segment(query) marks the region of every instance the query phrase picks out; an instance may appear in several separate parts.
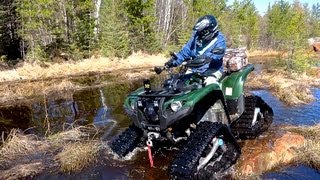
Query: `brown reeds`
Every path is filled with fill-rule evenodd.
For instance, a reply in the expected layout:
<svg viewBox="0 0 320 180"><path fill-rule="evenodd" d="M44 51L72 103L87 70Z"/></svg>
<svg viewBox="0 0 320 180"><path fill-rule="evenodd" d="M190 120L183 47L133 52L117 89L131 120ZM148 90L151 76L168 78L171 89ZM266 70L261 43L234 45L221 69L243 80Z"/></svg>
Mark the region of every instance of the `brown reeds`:
<svg viewBox="0 0 320 180"><path fill-rule="evenodd" d="M22 157L28 156L28 155L45 151L49 146L48 145L48 144L42 141L39 141L35 135L23 135L20 131L13 129L10 133L7 138L3 143L0 150L0 166L5 166L18 159Z"/></svg>
<svg viewBox="0 0 320 180"><path fill-rule="evenodd" d="M32 175L40 173L47 168L52 168L57 166L61 167L61 171L66 172L71 172L79 170L88 166L95 161L102 143L91 138L98 132L93 126L84 127L76 127L69 130L48 136L49 137L40 138L34 135L27 135L17 130L13 129L7 138L0 147L0 177L5 174L15 173L14 177L28 177ZM18 171L16 170L18 166L25 167L27 171ZM34 165L40 164L38 163L47 165L37 169L32 169L32 167L39 167ZM56 163L45 164L53 161Z"/></svg>
<svg viewBox="0 0 320 180"><path fill-rule="evenodd" d="M35 82L28 82L9 84L11 83L1 85L0 88L0 103L10 102L14 100L19 100L32 97L37 96L49 95L55 93L63 94L65 92L75 90L80 88L80 86L73 83L69 80L64 79L66 80L43 81Z"/></svg>
<svg viewBox="0 0 320 180"><path fill-rule="evenodd" d="M62 172L66 172L68 173L78 171L86 167L90 164L96 161L96 158L98 154L99 148L99 142L90 141L89 142L81 143L78 142L65 145L63 149L63 151L56 155L56 158L59 162L61 169Z"/></svg>
<svg viewBox="0 0 320 180"><path fill-rule="evenodd" d="M91 72L106 72L123 69L141 67L147 67L159 65L163 65L166 59L163 55L148 55L141 53L135 53L126 59L112 59L106 58L86 59L81 61L73 62L67 62L59 64L57 63L47 63L45 68L39 64L35 64L25 63L23 66L13 70L4 71L0 71L0 82L27 80L44 79L56 77L67 77L73 75L78 75L85 74Z"/></svg>
<svg viewBox="0 0 320 180"><path fill-rule="evenodd" d="M250 89L267 89L271 91L273 95L277 97L281 101L288 105L293 106L291 105L305 104L310 102L314 100L314 98L310 89L314 86L319 86L318 81L317 83L317 78L312 78L305 75L300 75L290 74L281 70L276 70L270 71L265 70L261 74L257 75L250 75L248 79L248 83L245 85Z"/></svg>
<svg viewBox="0 0 320 180"><path fill-rule="evenodd" d="M313 126L309 126L303 127L305 126L297 127L286 127L284 128L290 131L295 132L304 136L307 140L303 147L299 149L299 155L296 160L297 162L301 162L319 170L320 170L320 124Z"/></svg>

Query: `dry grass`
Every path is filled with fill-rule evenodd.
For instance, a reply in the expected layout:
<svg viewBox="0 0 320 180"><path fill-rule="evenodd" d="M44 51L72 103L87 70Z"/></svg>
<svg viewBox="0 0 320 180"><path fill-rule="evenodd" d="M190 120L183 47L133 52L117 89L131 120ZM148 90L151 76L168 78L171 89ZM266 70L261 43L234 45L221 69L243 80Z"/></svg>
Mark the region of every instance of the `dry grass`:
<svg viewBox="0 0 320 180"><path fill-rule="evenodd" d="M64 131L56 134L49 135L46 139L50 142L52 146L59 147L60 147L67 143L72 142L79 142L85 140L87 141L90 140L90 137L98 133L94 126L87 127L83 126L77 126L79 127L75 127L69 130Z"/></svg>
<svg viewBox="0 0 320 180"><path fill-rule="evenodd" d="M3 83L0 87L0 103L4 103L36 96L47 95L51 93L66 92L66 91L75 90L86 87L88 85L78 85L70 81L69 77L80 77L81 75L102 74L110 72L119 79L131 80L140 77L145 77L151 74L149 70L140 70L136 72L133 70L129 72L121 72L121 69L150 67L163 65L167 59L162 55L148 55L141 53L136 53L125 59L113 59L105 58L87 59L75 62L55 63L56 64L49 63L44 67L43 65L26 63L23 66L16 69L4 71L0 71L0 83ZM116 71L121 73L117 75Z"/></svg>
<svg viewBox="0 0 320 180"><path fill-rule="evenodd" d="M315 126L305 127L286 127L284 128L290 131L295 132L302 135L306 138L307 138L307 142L305 144L299 151L299 155L296 161L301 162L302 162L315 168L319 170L320 170L320 124L319 124Z"/></svg>
<svg viewBox="0 0 320 180"><path fill-rule="evenodd" d="M44 93L49 94L53 92L54 91L67 91L73 89L80 88L80 86L76 85L70 81L65 79L66 80L63 80L59 82L51 83L44 87L43 90L45 91L43 91Z"/></svg>
<svg viewBox="0 0 320 180"><path fill-rule="evenodd" d="M55 77L63 77L73 75L79 75L91 72L104 72L117 70L122 69L140 67L147 67L159 65L163 65L167 58L164 57L164 55L146 55L142 53L136 53L125 59L112 59L106 58L86 59L81 61L73 62L67 62L59 64L57 63L53 64L49 63L44 68L42 65L36 64L25 63L23 66L13 70L3 71L0 72L0 82L12 81L21 80L28 80L43 79Z"/></svg>
<svg viewBox="0 0 320 180"><path fill-rule="evenodd" d="M11 162L16 160L22 157L27 156L31 154L42 152L46 150L50 147L49 146L48 144L42 141L37 140L36 136L32 135L24 135L20 132L14 129L10 132L10 133L6 140L1 147L0 152L0 166L4 166L11 163Z"/></svg>
<svg viewBox="0 0 320 180"><path fill-rule="evenodd" d="M271 56L277 56L282 54L281 52L272 50L252 50L254 51L249 51L249 57L255 57L253 56L259 57L266 56L270 57Z"/></svg>
<svg viewBox="0 0 320 180"><path fill-rule="evenodd" d="M64 147L63 151L59 153L56 157L56 159L60 162L61 170L61 171L66 172L73 172L78 171L86 167L90 164L96 161L96 158L98 154L99 148L99 143L91 141L92 142L80 143L75 143L69 144L65 146Z"/></svg>
<svg viewBox="0 0 320 180"><path fill-rule="evenodd" d="M264 71L260 74L255 76L251 75L249 76L247 84L246 84L248 88L253 89L269 89L277 98L283 102L288 105L295 105L308 103L314 100L314 98L310 89L310 88L315 86L320 87L319 79L317 78L301 74L299 75L295 74L291 74L281 70L275 70L273 71Z"/></svg>
<svg viewBox="0 0 320 180"><path fill-rule="evenodd" d="M1 168L6 170L0 171L0 178L6 171L6 174L15 172L13 177L29 177L35 173L38 174L47 168L51 168L59 166L63 172L72 172L86 167L91 163L95 161L102 142L92 140L89 136L96 133L96 129L93 127L77 127L67 131L55 134L45 138L39 138L34 135L26 135L16 130L12 130L7 139L5 140L0 148L0 168ZM32 168L34 163L35 163L47 164L41 169L42 168L34 169ZM16 171L17 166L26 167L27 171ZM48 164L45 162L52 162L56 162Z"/></svg>
<svg viewBox="0 0 320 180"><path fill-rule="evenodd" d="M48 95L52 93L60 92L61 93L80 88L80 86L76 85L70 81L68 80L56 80L54 81L47 81L27 82L11 84L10 83L1 85L0 88L0 103L8 102L19 99L22 99L35 96Z"/></svg>

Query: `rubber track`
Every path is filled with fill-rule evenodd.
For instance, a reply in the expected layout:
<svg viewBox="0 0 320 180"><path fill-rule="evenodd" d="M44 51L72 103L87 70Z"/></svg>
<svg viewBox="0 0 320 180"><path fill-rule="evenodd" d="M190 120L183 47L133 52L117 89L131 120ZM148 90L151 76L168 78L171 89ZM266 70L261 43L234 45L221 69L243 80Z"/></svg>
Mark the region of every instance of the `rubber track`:
<svg viewBox="0 0 320 180"><path fill-rule="evenodd" d="M123 132L114 140L109 144L111 149L114 150L112 151L121 157L121 158L125 156L129 153L133 151L140 142L141 137L142 135L142 131L133 125L132 125Z"/></svg>
<svg viewBox="0 0 320 180"><path fill-rule="evenodd" d="M245 97L245 111L235 123L231 125L231 130L235 137L242 139L253 139L257 137L267 130L271 124L273 120L273 113L272 108L263 101L261 97L257 96L249 96ZM254 111L256 107L260 107L260 110L264 117L263 119L257 119L256 125L252 126L252 122L254 114Z"/></svg>
<svg viewBox="0 0 320 180"><path fill-rule="evenodd" d="M198 174L198 178L199 180L208 179L222 179L218 176L220 175L220 177L222 173L234 164L235 164L237 160L240 156L240 152L238 152L237 148L232 143L228 142L226 144L227 148L227 152L224 153L220 160L220 161L215 162L213 165L208 165L203 169L200 170ZM213 177L213 173L214 175L216 177Z"/></svg>
<svg viewBox="0 0 320 180"><path fill-rule="evenodd" d="M172 164L168 167L169 175L171 179L197 179L196 173L196 169L198 164L199 159L200 159L202 154L205 150L208 145L215 136L218 131L222 126L221 124L209 122L201 122L197 127L194 133L189 137L187 142L179 152L175 159L173 160ZM214 171L209 174L213 175ZM206 176L208 175L206 172Z"/></svg>

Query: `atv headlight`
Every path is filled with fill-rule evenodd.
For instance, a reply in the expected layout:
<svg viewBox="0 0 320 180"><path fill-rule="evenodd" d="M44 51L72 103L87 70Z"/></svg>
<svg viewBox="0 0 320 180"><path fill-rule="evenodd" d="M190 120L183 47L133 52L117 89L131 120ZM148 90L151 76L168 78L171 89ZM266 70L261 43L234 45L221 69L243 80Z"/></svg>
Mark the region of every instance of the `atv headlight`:
<svg viewBox="0 0 320 180"><path fill-rule="evenodd" d="M180 101L175 101L171 103L171 107L172 111L177 112L180 108L181 110L182 104L182 102Z"/></svg>

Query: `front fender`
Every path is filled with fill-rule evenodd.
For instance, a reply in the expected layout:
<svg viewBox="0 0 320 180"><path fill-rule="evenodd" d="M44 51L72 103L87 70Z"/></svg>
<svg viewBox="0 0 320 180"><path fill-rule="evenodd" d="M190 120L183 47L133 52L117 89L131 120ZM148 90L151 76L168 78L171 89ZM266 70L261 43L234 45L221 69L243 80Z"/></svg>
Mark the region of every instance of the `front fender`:
<svg viewBox="0 0 320 180"><path fill-rule="evenodd" d="M221 91L219 84L211 84L207 86L193 91L186 94L175 97L172 98L164 103L164 109L166 109L172 102L177 101L181 101L185 102L184 105L184 107L192 107L206 96L212 92L215 91Z"/></svg>

